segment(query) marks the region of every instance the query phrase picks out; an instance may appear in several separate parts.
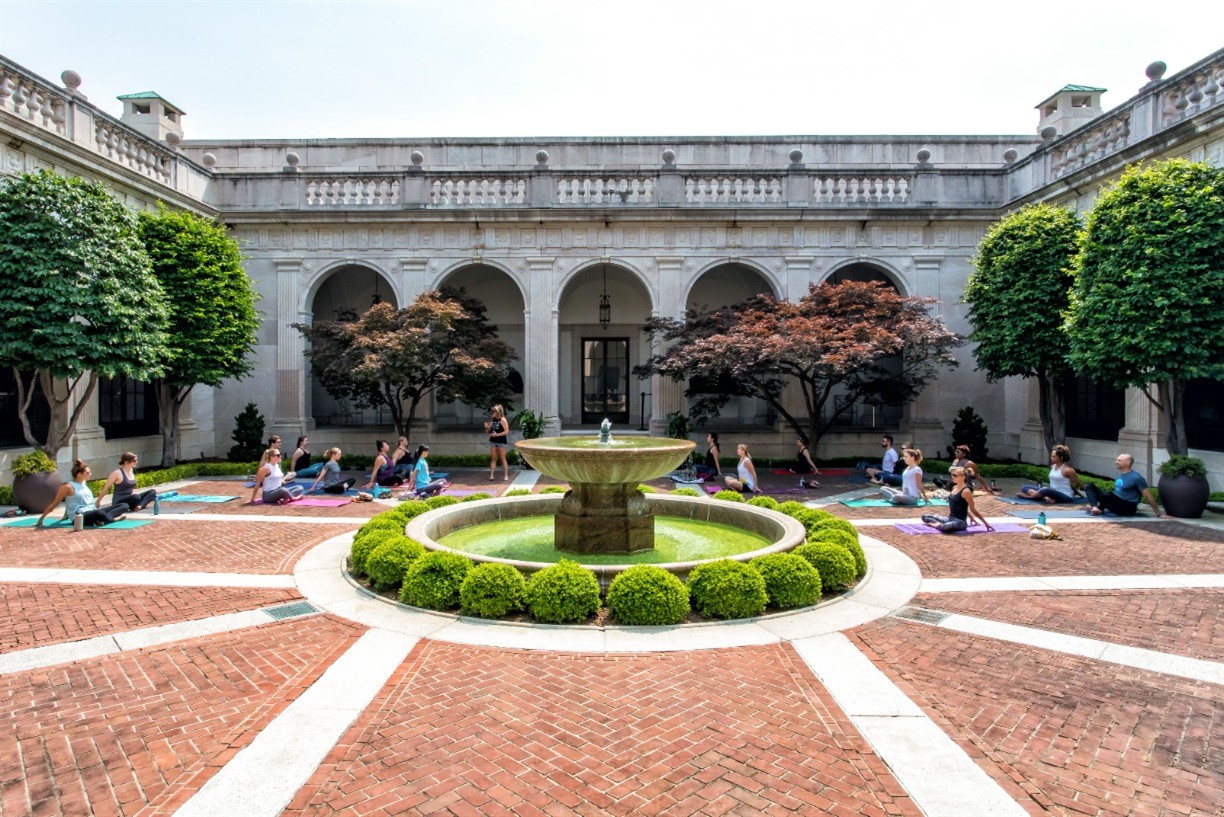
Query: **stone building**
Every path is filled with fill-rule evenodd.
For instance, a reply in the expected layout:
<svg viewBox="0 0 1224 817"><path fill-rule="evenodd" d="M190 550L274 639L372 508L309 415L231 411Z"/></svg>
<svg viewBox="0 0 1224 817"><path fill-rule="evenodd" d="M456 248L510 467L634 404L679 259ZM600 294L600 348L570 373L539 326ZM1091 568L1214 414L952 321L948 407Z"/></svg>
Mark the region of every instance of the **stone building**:
<svg viewBox="0 0 1224 817"><path fill-rule="evenodd" d="M312 381L301 336L290 324L360 312L377 299L403 305L425 290L451 284L484 300L501 336L518 351L522 390L514 403L556 418L554 432L590 428L606 415L623 428L661 431L669 412L686 410L682 385L630 374L652 351L639 327L651 315L680 316L688 306L731 304L757 292L796 300L814 283L851 279L884 280L905 295L934 296L942 319L956 332L969 332L961 297L977 244L991 224L1011 209L1040 199L1087 211L1099 190L1132 162L1177 156L1224 165L1224 49L1169 78L1159 62L1148 67L1146 84L1118 108L1102 112L1099 87L1068 85L1040 104L1036 136L763 137L508 139L311 139L195 141L183 139L183 111L151 91L123 96L124 114L117 121L84 98L80 76L68 70L58 86L0 57L0 168L9 175L44 167L103 181L134 208L160 201L224 220L241 244L266 317L255 349L256 375L238 384L194 392L184 416L182 457L225 453L236 413L251 399L258 403L272 431L288 439L310 432L318 445L370 451L373 438L391 434L387 418L334 400ZM947 371L913 403L893 411L837 402L836 425L817 455L867 454L883 429L934 452L944 450L956 411L969 404L987 420L992 453L1044 462L1034 383L1016 379L989 386L965 347L958 368ZM1119 447L1134 452L1142 471L1164 458L1156 415L1142 394L1069 379L1069 430L1079 466L1106 474ZM158 458L160 439L141 383L105 383L66 457L104 459L125 448ZM1224 489L1224 391L1218 383L1195 383L1191 391L1191 447L1210 464L1214 489ZM790 436L762 402L746 398L730 404L715 427L767 456L790 452ZM484 450L473 407L438 404L412 436L439 451L474 452ZM23 448L8 392L0 396L1 468ZM599 303L606 294L611 314L601 323Z"/></svg>

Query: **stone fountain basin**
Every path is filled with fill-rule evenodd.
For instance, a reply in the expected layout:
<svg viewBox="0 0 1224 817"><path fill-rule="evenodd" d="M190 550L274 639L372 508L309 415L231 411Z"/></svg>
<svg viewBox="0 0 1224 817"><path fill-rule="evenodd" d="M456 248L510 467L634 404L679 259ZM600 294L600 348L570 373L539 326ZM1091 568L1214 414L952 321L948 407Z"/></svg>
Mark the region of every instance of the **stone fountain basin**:
<svg viewBox="0 0 1224 817"><path fill-rule="evenodd" d="M683 463L696 446L693 441L651 437L623 437L601 444L596 437L554 437L525 440L515 443L515 448L531 466L541 473L569 483L606 484L629 483L635 484L662 476L674 470Z"/></svg>

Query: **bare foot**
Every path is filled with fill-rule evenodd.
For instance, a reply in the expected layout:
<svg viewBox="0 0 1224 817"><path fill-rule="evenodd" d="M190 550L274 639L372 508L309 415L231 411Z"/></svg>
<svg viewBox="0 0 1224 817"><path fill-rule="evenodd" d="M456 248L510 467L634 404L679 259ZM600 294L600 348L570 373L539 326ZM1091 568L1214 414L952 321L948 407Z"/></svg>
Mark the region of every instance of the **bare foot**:
<svg viewBox="0 0 1224 817"><path fill-rule="evenodd" d="M1051 497L1044 497L1044 499L1045 503L1051 505L1056 504L1054 499Z"/></svg>
<svg viewBox="0 0 1224 817"><path fill-rule="evenodd" d="M1103 512L1100 508L1096 507L1091 507L1088 511L1091 515L1095 516L1099 516L1103 514Z"/></svg>

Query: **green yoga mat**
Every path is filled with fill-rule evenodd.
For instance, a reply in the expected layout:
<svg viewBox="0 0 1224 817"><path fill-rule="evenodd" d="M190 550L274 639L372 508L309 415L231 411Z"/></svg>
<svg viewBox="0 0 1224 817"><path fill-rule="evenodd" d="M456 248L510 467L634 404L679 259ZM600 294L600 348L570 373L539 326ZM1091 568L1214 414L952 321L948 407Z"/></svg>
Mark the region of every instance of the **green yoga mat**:
<svg viewBox="0 0 1224 817"><path fill-rule="evenodd" d="M149 519L126 519L103 526L87 526L86 530L109 529L130 529L150 524L155 520ZM38 517L32 515L4 522L7 527L35 527ZM49 521L43 525L48 528L72 528L72 520L57 520L53 522Z"/></svg>
<svg viewBox="0 0 1224 817"><path fill-rule="evenodd" d="M884 499L875 498L873 499L865 499L843 500L840 503L848 507L889 507L913 509L940 506L947 506L948 502L944 499L932 499L917 505L895 505Z"/></svg>

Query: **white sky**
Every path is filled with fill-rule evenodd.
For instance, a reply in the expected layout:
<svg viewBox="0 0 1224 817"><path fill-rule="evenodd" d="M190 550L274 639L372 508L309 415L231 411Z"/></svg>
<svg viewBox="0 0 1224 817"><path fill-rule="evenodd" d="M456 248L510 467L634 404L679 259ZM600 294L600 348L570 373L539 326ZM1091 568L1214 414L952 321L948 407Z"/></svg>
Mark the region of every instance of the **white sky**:
<svg viewBox="0 0 1224 817"><path fill-rule="evenodd" d="M0 0L0 54L57 83L62 69L78 70L90 102L118 115L117 94L154 90L185 111L186 138L354 137L915 134L1031 134L1038 123L1034 106L1068 82L1106 87L1105 108L1123 103L1145 82L1144 69L1153 59L1166 61L1171 75L1220 48L1224 7L1219 0L1028 0L1024 1L862 0L832 4L818 0L744 0L740 2L480 0L369 2L250 0L143 0Z"/></svg>

